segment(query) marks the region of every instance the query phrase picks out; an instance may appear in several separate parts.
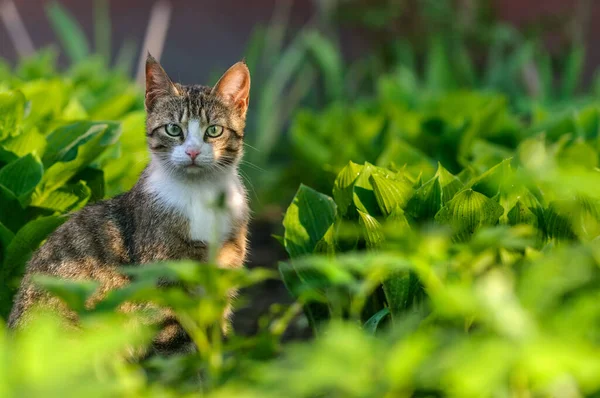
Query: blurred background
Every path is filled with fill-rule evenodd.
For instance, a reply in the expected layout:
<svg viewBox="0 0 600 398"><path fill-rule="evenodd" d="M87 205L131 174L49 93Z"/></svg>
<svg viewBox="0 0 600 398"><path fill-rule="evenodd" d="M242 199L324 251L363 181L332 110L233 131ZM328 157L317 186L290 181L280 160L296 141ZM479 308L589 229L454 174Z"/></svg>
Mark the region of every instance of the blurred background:
<svg viewBox="0 0 600 398"><path fill-rule="evenodd" d="M330 0L320 1L298 0L256 0L250 5L240 1L230 0L201 2L174 0L168 3L171 9L166 33L163 65L178 79L185 83L208 82L215 73L243 57L257 27L266 27L275 20L286 27L285 37L288 41L303 27L318 15L320 24L326 24L336 32L345 59L354 61L379 46L383 34L399 37L432 30L424 22L421 11L435 12L436 7L443 8L446 1L392 0ZM531 0L461 0L452 2L461 9L465 19L482 6L488 9L489 17L517 28L524 33L541 36L549 50L558 52L570 30L580 30L578 34L586 47L585 77L588 82L600 60L600 48L593 45L593 38L600 34L600 26L590 23L600 17L600 3L592 0L579 1L549 0L542 2ZM140 47L147 27L153 2L141 0L109 1L110 11L112 56L117 57L119 45L128 40L137 43L136 57L142 52ZM47 17L45 7L51 2L44 0L12 0L19 10L35 48L49 46L56 42L56 35ZM64 0L60 2L80 24L90 39L93 35L94 20L93 1ZM18 54L6 31L6 26L0 26L0 56L14 63L18 58ZM62 53L58 62L65 67L69 59ZM453 25L455 21L447 19L446 24ZM422 8L419 4L431 3Z"/></svg>

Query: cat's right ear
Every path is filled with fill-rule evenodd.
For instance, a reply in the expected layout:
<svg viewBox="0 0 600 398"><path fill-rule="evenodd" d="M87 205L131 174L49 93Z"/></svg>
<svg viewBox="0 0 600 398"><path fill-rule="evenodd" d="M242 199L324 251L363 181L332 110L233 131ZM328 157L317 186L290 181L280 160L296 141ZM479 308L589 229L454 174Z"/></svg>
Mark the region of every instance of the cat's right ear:
<svg viewBox="0 0 600 398"><path fill-rule="evenodd" d="M150 110L157 99L163 96L174 95L179 95L179 92L159 63L154 58L149 52L146 61L146 65L145 69L146 73L146 87L145 102L146 110Z"/></svg>

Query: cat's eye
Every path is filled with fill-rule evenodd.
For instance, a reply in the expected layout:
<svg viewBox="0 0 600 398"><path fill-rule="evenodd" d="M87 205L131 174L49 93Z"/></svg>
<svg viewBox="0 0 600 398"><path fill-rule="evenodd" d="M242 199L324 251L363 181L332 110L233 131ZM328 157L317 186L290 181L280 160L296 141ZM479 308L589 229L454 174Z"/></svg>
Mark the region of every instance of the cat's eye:
<svg viewBox="0 0 600 398"><path fill-rule="evenodd" d="M182 132L182 131L181 127L176 124L172 123L165 125L165 130L168 135L175 137L181 136Z"/></svg>
<svg viewBox="0 0 600 398"><path fill-rule="evenodd" d="M220 136L223 132L223 127L218 125L210 125L206 130L206 135L212 138L215 138Z"/></svg>

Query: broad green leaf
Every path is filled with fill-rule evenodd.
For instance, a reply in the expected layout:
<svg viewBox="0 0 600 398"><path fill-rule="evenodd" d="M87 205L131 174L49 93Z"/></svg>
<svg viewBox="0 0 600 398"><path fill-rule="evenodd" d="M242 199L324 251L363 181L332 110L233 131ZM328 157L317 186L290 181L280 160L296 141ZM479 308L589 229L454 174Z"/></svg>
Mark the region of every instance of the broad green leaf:
<svg viewBox="0 0 600 398"><path fill-rule="evenodd" d="M90 124L86 122L82 122L84 134L82 138L76 136L77 132L82 131L81 126L77 125L70 125L66 130L62 130L53 137L49 137L49 146L43 159L44 163L49 165L42 181L41 189L37 190L32 202L35 206L41 204L50 193L64 184L93 161L105 148L112 144L119 134L118 125L112 124ZM58 144L65 143L67 147Z"/></svg>
<svg viewBox="0 0 600 398"><path fill-rule="evenodd" d="M598 166L598 151L581 139L578 140L559 151L557 160L559 165L565 167L572 167L579 166L591 169Z"/></svg>
<svg viewBox="0 0 600 398"><path fill-rule="evenodd" d="M390 214L386 219L386 223L390 224L397 232L404 231L407 229L410 229L410 225L405 215L405 213L400 207L396 207Z"/></svg>
<svg viewBox="0 0 600 398"><path fill-rule="evenodd" d="M16 233L14 238L9 245L3 262L2 275L5 281L22 275L25 269L25 265L33 253L48 236L52 232L68 219L63 216L47 216L31 221L24 226Z"/></svg>
<svg viewBox="0 0 600 398"><path fill-rule="evenodd" d="M507 213L509 223L512 225L525 224L531 225L537 228L538 226L538 219L537 215L533 212L525 205L520 201L522 200L517 200L515 206Z"/></svg>
<svg viewBox="0 0 600 398"><path fill-rule="evenodd" d="M96 291L99 285L97 281L86 280L80 281L76 281L57 278L44 275L36 275L32 278L34 283L55 296L59 298L71 309L79 314L83 314L87 312L86 303Z"/></svg>
<svg viewBox="0 0 600 398"><path fill-rule="evenodd" d="M504 211L503 207L493 200L488 198L484 195L471 189L467 189L458 194L439 211L435 217L436 222L443 224L450 225L459 240L465 240L481 227L489 225L495 225Z"/></svg>
<svg viewBox="0 0 600 398"><path fill-rule="evenodd" d="M385 175L382 173L373 173L369 179L376 197L377 202L382 213L386 216L390 215L396 208L404 208L407 204L413 194L412 183L404 178L393 178L396 176L390 175Z"/></svg>
<svg viewBox="0 0 600 398"><path fill-rule="evenodd" d="M390 314L390 310L386 307L380 310L376 313L364 323L363 328L366 332L372 335L376 333L380 323Z"/></svg>
<svg viewBox="0 0 600 398"><path fill-rule="evenodd" d="M0 142L10 137L17 136L21 131L21 126L25 111L25 105L26 101L24 95L19 91L10 91L6 92L0 92Z"/></svg>
<svg viewBox="0 0 600 398"><path fill-rule="evenodd" d="M438 169L436 175L439 179L439 183L441 187L442 191L442 204L444 204L451 200L457 192L458 193L464 187L463 183L455 176L448 171L438 162Z"/></svg>
<svg viewBox="0 0 600 398"><path fill-rule="evenodd" d="M16 137L11 137L1 143L0 144L0 150L4 150L10 152L10 161L14 160L18 157L22 157L28 154L35 154L40 157L43 155L46 145L46 138L35 128L31 128Z"/></svg>
<svg viewBox="0 0 600 398"><path fill-rule="evenodd" d="M479 192L489 197L493 197L498 194L502 190L506 190L506 187L512 185L513 172L510 164L513 159L507 159L496 165L467 184L472 190Z"/></svg>
<svg viewBox="0 0 600 398"><path fill-rule="evenodd" d="M370 179L371 175L377 171L376 167L366 162L360 174L356 180L353 187L353 202L358 210L373 216L377 216L382 214L377 201Z"/></svg>
<svg viewBox="0 0 600 398"><path fill-rule="evenodd" d="M420 287L417 276L413 273L409 271L399 271L388 276L383 282L383 288L389 308L392 314L392 318L409 309L415 299Z"/></svg>
<svg viewBox="0 0 600 398"><path fill-rule="evenodd" d="M301 185L294 198L292 203L287 210L283 222L285 230L284 237L285 246L289 255L293 258L313 253L319 241L324 238L326 234L333 224L335 219L336 209L335 203L331 197L320 193L308 187Z"/></svg>
<svg viewBox="0 0 600 398"><path fill-rule="evenodd" d="M384 236L381 224L373 217L368 214L358 210L359 218L359 223L362 228L364 237L368 248L378 248L384 240Z"/></svg>
<svg viewBox="0 0 600 398"><path fill-rule="evenodd" d="M91 197L91 190L84 181L79 181L78 183L66 185L50 193L44 201L38 205L40 207L64 213L81 209L88 201Z"/></svg>
<svg viewBox="0 0 600 398"><path fill-rule="evenodd" d="M415 193L408 203L406 211L409 214L417 220L421 221L433 218L442 206L442 188L439 181L439 177L435 176L415 191Z"/></svg>
<svg viewBox="0 0 600 398"><path fill-rule="evenodd" d="M0 264L1 264L6 254L6 253L8 246L14 237L14 233L1 223L0 224Z"/></svg>
<svg viewBox="0 0 600 398"><path fill-rule="evenodd" d="M361 172L364 166L354 163L350 161L340 172L336 178L333 188L333 196L340 212L342 216L346 215L348 211L348 207L353 203L353 190L354 184Z"/></svg>
<svg viewBox="0 0 600 398"><path fill-rule="evenodd" d="M101 200L105 198L105 181L104 174L103 170L100 170L93 167L86 167L75 176L72 180L78 180L85 183L90 190L91 197L89 197L90 201L95 202Z"/></svg>
<svg viewBox="0 0 600 398"><path fill-rule="evenodd" d="M43 175L43 167L37 156L31 154L20 158L8 164L0 169L0 184L11 191L19 200L23 205L28 202L29 196L40 182Z"/></svg>
<svg viewBox="0 0 600 398"><path fill-rule="evenodd" d="M17 197L8 189L1 185L0 186L0 223L11 230L11 231L16 233L26 221L27 217L26 213Z"/></svg>

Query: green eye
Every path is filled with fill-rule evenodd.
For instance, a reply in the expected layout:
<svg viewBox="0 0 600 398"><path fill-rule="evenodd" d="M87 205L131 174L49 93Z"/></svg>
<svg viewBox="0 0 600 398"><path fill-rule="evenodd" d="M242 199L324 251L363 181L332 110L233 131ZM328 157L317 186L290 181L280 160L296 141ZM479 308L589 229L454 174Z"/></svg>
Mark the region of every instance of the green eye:
<svg viewBox="0 0 600 398"><path fill-rule="evenodd" d="M177 124L172 123L165 125L165 130L168 135L175 137L179 136L182 134L182 130L181 129Z"/></svg>
<svg viewBox="0 0 600 398"><path fill-rule="evenodd" d="M208 127L206 131L206 135L212 138L215 138L220 136L223 132L223 127L218 125L212 125Z"/></svg>

